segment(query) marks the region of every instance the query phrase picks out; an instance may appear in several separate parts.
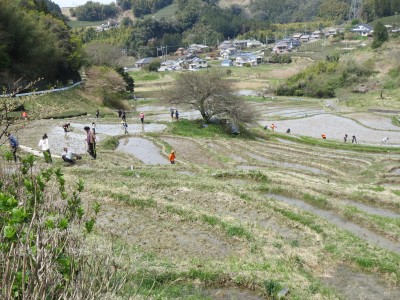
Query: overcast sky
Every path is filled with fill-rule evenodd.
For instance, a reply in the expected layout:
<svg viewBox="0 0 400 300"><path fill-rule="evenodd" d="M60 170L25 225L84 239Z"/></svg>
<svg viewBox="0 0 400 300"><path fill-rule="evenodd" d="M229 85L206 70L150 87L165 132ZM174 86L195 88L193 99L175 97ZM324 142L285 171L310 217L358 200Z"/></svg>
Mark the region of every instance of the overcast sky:
<svg viewBox="0 0 400 300"><path fill-rule="evenodd" d="M61 7L74 7L85 4L85 3L89 1L90 0L50 0L53 2L57 4ZM91 0L94 2L98 2L104 4L109 4L112 2L117 2L114 0Z"/></svg>

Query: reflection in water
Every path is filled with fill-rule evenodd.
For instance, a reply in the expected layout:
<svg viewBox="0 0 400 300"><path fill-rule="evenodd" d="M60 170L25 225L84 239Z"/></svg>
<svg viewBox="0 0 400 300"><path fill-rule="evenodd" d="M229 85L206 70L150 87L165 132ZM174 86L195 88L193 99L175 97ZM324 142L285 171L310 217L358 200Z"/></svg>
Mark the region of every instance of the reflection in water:
<svg viewBox="0 0 400 300"><path fill-rule="evenodd" d="M169 164L168 159L162 155L160 149L151 142L146 139L142 138L130 138L128 139L124 139L124 142L117 147L117 151L121 151L133 155L146 164Z"/></svg>

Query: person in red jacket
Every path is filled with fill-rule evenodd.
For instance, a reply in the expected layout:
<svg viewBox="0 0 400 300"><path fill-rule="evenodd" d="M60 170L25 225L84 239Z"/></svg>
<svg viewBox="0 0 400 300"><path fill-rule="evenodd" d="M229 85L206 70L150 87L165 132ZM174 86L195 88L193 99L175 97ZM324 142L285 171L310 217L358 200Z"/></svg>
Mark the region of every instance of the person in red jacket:
<svg viewBox="0 0 400 300"><path fill-rule="evenodd" d="M169 159L172 165L173 164L175 163L175 158L176 158L174 150L172 150L169 156Z"/></svg>

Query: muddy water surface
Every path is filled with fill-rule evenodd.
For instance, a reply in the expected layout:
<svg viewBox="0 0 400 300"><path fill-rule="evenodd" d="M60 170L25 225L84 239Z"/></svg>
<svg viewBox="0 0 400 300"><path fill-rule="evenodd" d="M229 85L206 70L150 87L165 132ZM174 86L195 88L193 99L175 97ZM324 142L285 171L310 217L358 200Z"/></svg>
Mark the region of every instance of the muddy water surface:
<svg viewBox="0 0 400 300"><path fill-rule="evenodd" d="M396 218L400 218L400 214L389 210L381 208L368 205L361 203L348 200L342 200L343 203L347 205L354 206L359 209L369 214L371 214L386 217Z"/></svg>
<svg viewBox="0 0 400 300"><path fill-rule="evenodd" d="M293 163L278 161L266 158L262 156L248 152L247 155L261 162L263 162L283 167L291 169L295 169L300 170L309 171L316 174L327 175L327 173L317 168L304 165L295 163Z"/></svg>
<svg viewBox="0 0 400 300"><path fill-rule="evenodd" d="M133 155L146 164L170 164L170 163L166 156L162 155L160 149L151 142L143 138L128 138L120 140L120 143L116 150L124 152Z"/></svg>
<svg viewBox="0 0 400 300"><path fill-rule="evenodd" d="M400 140L399 133L397 132L385 130L377 130L366 127L349 118L339 116L330 114L320 114L315 116L292 120L278 120L262 121L259 123L263 126L273 123L277 126L276 132L286 132L287 127L291 129L291 133L300 135L309 136L316 138L320 138L322 133L326 134L328 139L342 140L345 133L349 135L351 141L352 134L356 136L359 143L380 144L383 137L389 137L391 145L387 145L388 147L396 145L400 145Z"/></svg>
<svg viewBox="0 0 400 300"><path fill-rule="evenodd" d="M347 221L336 215L332 212L325 210L317 208L304 202L304 201L275 194L267 194L266 196L299 208L312 213L320 217L337 226L342 229L349 231L360 238L370 243L378 246L387 250L400 254L400 243L396 243L389 240L373 232L354 223Z"/></svg>

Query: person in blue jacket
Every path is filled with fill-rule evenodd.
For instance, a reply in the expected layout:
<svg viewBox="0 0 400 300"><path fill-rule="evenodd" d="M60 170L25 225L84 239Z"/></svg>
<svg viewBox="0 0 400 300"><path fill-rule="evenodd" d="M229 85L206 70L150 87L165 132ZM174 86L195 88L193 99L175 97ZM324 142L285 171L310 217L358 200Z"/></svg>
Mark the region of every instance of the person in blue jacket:
<svg viewBox="0 0 400 300"><path fill-rule="evenodd" d="M17 157L16 153L19 145L17 138L13 135L11 133L7 132L6 135L9 141L10 146L12 150L13 158L14 156L14 161L17 162Z"/></svg>

